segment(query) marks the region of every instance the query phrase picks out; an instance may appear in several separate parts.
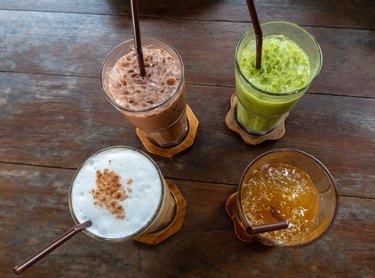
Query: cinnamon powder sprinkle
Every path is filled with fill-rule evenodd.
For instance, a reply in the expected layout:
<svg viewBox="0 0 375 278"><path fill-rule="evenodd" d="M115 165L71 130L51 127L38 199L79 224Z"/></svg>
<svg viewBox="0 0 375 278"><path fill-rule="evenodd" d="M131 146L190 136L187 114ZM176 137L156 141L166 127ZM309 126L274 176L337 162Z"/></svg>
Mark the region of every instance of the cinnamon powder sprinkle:
<svg viewBox="0 0 375 278"><path fill-rule="evenodd" d="M96 172L96 189L90 191L94 199L94 205L105 208L110 211L112 215L121 220L125 219L125 212L123 206L120 205L119 202L124 200L128 197L123 186L120 182L120 176L114 171L109 171L107 168L102 172L98 170Z"/></svg>

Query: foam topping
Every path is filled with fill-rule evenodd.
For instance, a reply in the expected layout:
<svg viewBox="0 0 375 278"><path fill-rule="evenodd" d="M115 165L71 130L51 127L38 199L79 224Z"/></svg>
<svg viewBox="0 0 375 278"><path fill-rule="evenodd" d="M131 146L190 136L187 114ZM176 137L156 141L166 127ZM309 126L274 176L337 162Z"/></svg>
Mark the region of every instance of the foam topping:
<svg viewBox="0 0 375 278"><path fill-rule="evenodd" d="M158 208L162 192L162 185L157 168L148 158L135 150L123 148L112 148L93 155L86 161L77 174L73 182L71 194L71 204L77 221L81 223L87 220L91 220L93 224L87 230L92 233L103 238L114 239L126 237L135 233L140 230L151 220Z"/></svg>
<svg viewBox="0 0 375 278"><path fill-rule="evenodd" d="M136 111L148 109L157 106L174 95L180 83L181 75L181 67L180 62L173 57L165 50L152 45L147 45L142 48L144 56L146 76L142 77L139 70L137 55L134 49L118 60L114 67L107 72L108 80L108 89L114 101L120 106L130 110Z"/></svg>

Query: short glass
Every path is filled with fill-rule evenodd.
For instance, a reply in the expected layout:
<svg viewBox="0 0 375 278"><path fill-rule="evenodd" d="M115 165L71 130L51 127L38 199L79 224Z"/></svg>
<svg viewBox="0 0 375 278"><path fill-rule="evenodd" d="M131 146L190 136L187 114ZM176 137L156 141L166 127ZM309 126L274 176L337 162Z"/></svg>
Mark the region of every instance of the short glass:
<svg viewBox="0 0 375 278"><path fill-rule="evenodd" d="M241 70L240 65L243 49L247 46L250 41L255 40L255 35L254 30L247 31L242 37L238 43L235 52L235 77L237 101L237 106L236 119L245 131L252 134L260 135L264 135L270 132L280 124L283 119L295 105L304 94L319 74L322 66L323 59L321 49L315 38L307 31L301 27L292 23L279 21L261 23L262 32L264 37L271 35L284 35L299 45L309 58L310 68L310 76L305 86L297 90L289 92L281 92L273 93L262 90L252 83L246 78Z"/></svg>
<svg viewBox="0 0 375 278"><path fill-rule="evenodd" d="M159 168L153 159L145 153L135 148L127 146L114 146L103 149L95 153L85 160L78 169L71 182L69 193L69 207L72 217L76 224L81 224L74 211L72 200L72 195L73 189L77 175L85 164L90 163L89 160L96 155L108 151L120 149L124 149L136 152L148 159L153 164L159 175L159 181L162 186L161 191L162 193L158 202L158 206L150 220L138 230L131 234L120 238L107 238L90 232L90 228L86 228L83 232L93 239L114 242L121 242L129 240L139 236L159 231L165 228L170 224L174 217L176 212L176 201L171 193L167 184Z"/></svg>
<svg viewBox="0 0 375 278"><path fill-rule="evenodd" d="M185 85L184 72L184 67L182 59L180 55L175 48L166 42L158 39L147 37L142 37L142 44L145 46L150 45L164 50L170 54L179 63L181 71L181 77L174 93L167 99L156 106L142 110L133 110L130 108L126 108L115 102L108 87L108 71L113 68L117 61L126 54L129 53L134 46L134 39L128 40L115 47L107 56L103 64L101 72L101 83L104 94L110 103L117 109L136 127L142 130L153 144L163 148L167 148L175 146L181 143L188 133L189 128L186 113Z"/></svg>
<svg viewBox="0 0 375 278"><path fill-rule="evenodd" d="M312 243L323 237L329 230L336 216L338 204L338 197L333 178L325 166L321 162L311 155L299 150L291 149L275 149L259 156L248 165L243 174L238 188L236 204L239 220L243 227L251 226L251 222L245 214L242 203L242 190L244 185L249 179L253 170L265 164L280 163L288 164L296 167L307 173L313 182L318 192L318 210L314 224L308 233L304 234L290 242L278 242L271 240L261 233L254 235L254 239L259 241L264 244L269 246L290 247L301 247Z"/></svg>

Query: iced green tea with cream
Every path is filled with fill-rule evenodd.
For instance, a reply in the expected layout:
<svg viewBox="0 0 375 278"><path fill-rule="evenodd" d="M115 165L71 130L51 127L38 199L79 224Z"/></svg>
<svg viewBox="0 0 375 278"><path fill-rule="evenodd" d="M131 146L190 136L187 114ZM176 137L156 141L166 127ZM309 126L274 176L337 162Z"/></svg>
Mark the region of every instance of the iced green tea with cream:
<svg viewBox="0 0 375 278"><path fill-rule="evenodd" d="M255 68L256 55L256 45L253 29L244 34L236 48L236 70L235 74L237 99L237 119L243 129L250 133L263 135L273 130L293 107L302 96L320 71L322 60L320 48L314 38L306 31L298 26L287 22L270 22L262 25L263 35L262 65L260 70Z"/></svg>

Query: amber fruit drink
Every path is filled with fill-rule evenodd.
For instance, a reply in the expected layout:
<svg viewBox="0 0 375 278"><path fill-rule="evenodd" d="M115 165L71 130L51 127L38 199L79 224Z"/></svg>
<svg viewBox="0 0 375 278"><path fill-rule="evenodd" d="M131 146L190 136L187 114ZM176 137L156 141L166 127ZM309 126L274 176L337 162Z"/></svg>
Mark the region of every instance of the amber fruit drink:
<svg viewBox="0 0 375 278"><path fill-rule="evenodd" d="M286 229L263 233L263 236L271 240L283 243L291 243L314 230L318 212L318 192L314 184L308 174L293 165L281 163L266 164L257 168L252 170L252 172L244 182L241 195L241 201L244 213L253 225L269 224L276 221L271 211L272 209L276 209L283 218L288 220L289 227Z"/></svg>
<svg viewBox="0 0 375 278"><path fill-rule="evenodd" d="M244 227L275 223L279 221L272 212L276 210L281 217L289 222L289 226L285 229L256 234L254 238L267 245L283 247L298 247L313 243L324 236L331 226L336 215L338 202L338 198L333 178L325 166L314 157L302 151L291 149L275 149L259 156L248 165L243 174L238 191L237 210Z"/></svg>

